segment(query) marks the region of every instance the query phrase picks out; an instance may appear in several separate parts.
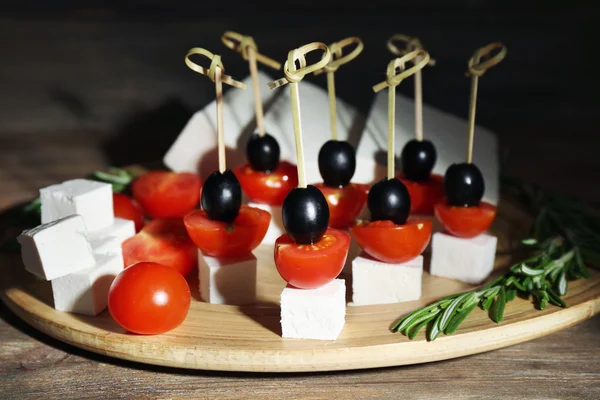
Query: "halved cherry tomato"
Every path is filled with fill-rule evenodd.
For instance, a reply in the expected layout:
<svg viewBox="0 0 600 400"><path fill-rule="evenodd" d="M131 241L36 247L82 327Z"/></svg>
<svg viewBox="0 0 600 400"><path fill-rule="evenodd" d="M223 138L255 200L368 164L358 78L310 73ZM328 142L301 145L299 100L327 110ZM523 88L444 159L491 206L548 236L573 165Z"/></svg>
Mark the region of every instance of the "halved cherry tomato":
<svg viewBox="0 0 600 400"><path fill-rule="evenodd" d="M330 213L329 227L339 229L346 229L355 224L357 218L361 212L368 197L369 185L363 184L349 184L341 188L337 188L328 186L323 183L319 183L314 185L322 192L326 199Z"/></svg>
<svg viewBox="0 0 600 400"><path fill-rule="evenodd" d="M479 206L466 207L460 206L452 206L448 205L445 199L435 204L435 215L449 233L455 236L465 238L472 238L486 232L493 222L497 211L496 207L489 203L485 202L480 202Z"/></svg>
<svg viewBox="0 0 600 400"><path fill-rule="evenodd" d="M146 214L154 218L169 218L182 217L198 206L200 198L201 188L201 180L199 176L193 173L178 173L166 171L151 171L141 176L134 181L132 185L132 190L133 196L143 208Z"/></svg>
<svg viewBox="0 0 600 400"><path fill-rule="evenodd" d="M430 240L432 231L432 222L427 220L418 220L408 220L404 225L397 225L393 222L388 220L371 222L365 221L358 224L350 228L350 232L360 248L371 256L381 261L388 263L401 263L406 262L414 258L423 253Z"/></svg>
<svg viewBox="0 0 600 400"><path fill-rule="evenodd" d="M181 324L187 316L191 300L191 293L187 282L178 272L167 266L151 262L142 262L133 265L119 273L112 283L108 295L108 309L113 319L126 330L140 334L160 334L172 330Z"/></svg>
<svg viewBox="0 0 600 400"><path fill-rule="evenodd" d="M178 271L182 276L186 276L197 264L197 248L189 237L184 225L182 219L156 219L147 223L139 233L125 241L122 246L124 261L126 268L131 265L140 262L146 261L159 263L170 267Z"/></svg>
<svg viewBox="0 0 600 400"><path fill-rule="evenodd" d="M444 192L443 175L431 174L429 180L425 181L414 181L407 179L401 174L396 177L403 182L408 189L411 201L411 214L430 215L434 215L434 205L444 197Z"/></svg>
<svg viewBox="0 0 600 400"><path fill-rule="evenodd" d="M269 173L254 170L246 163L236 167L232 170L238 179L243 191L248 197L251 202L260 203L277 206L282 205L285 198L290 191L298 185L297 167L286 161L280 161L275 170Z"/></svg>
<svg viewBox="0 0 600 400"><path fill-rule="evenodd" d="M242 205L236 218L232 224L209 219L204 210L196 210L185 216L184 221L188 234L199 249L206 255L217 257L240 257L248 254L261 243L268 229L271 217L270 213L259 208Z"/></svg>
<svg viewBox="0 0 600 400"><path fill-rule="evenodd" d="M303 289L311 289L320 287L332 281L339 275L343 268L347 258L350 242L350 236L346 233L336 229L328 228L321 240L314 244L296 244L289 235L285 234L276 239L274 250L274 256L276 267L281 277L292 286Z"/></svg>
<svg viewBox="0 0 600 400"><path fill-rule="evenodd" d="M144 212L143 210L136 200L124 194L118 193L113 193L113 202L114 216L120 218L126 219L134 221L136 232L139 232L143 226L145 221Z"/></svg>

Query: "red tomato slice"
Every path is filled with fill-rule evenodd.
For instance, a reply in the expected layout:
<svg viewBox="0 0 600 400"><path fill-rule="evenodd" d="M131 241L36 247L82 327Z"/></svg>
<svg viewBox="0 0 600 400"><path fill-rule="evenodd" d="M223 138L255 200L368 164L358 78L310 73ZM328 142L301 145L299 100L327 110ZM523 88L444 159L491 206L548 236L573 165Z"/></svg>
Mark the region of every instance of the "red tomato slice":
<svg viewBox="0 0 600 400"><path fill-rule="evenodd" d="M401 263L406 262L420 255L425 249L430 241L432 230L432 222L427 220L416 220L408 220L404 225L397 225L393 222L388 220L383 221L363 222L351 227L350 231L358 246L371 256L381 261L388 263Z"/></svg>
<svg viewBox="0 0 600 400"><path fill-rule="evenodd" d="M363 208L368 197L369 185L361 184L349 184L341 188L330 187L322 183L314 184L324 195L328 204L330 214L329 227L337 229L346 229L355 224L356 220Z"/></svg>
<svg viewBox="0 0 600 400"><path fill-rule="evenodd" d="M144 212L140 205L132 198L126 195L119 193L113 193L113 200L114 216L120 218L131 220L135 222L135 228L136 232L139 232L143 226L145 221Z"/></svg>
<svg viewBox="0 0 600 400"><path fill-rule="evenodd" d="M262 172L253 170L247 163L236 167L232 170L238 179L243 191L248 197L253 202L279 206L282 205L285 198L290 191L298 185L298 174L296 166L286 161L280 161L276 169L269 174Z"/></svg>
<svg viewBox="0 0 600 400"><path fill-rule="evenodd" d="M181 218L198 206L200 198L201 186L201 181L198 175L191 173L179 173L164 171L153 171L145 174L136 179L132 185L132 190L133 196L143 208L146 214L154 218Z"/></svg>
<svg viewBox="0 0 600 400"><path fill-rule="evenodd" d="M247 255L261 243L268 229L271 217L269 212L242 204L238 215L232 224L209 219L204 210L196 210L185 216L184 221L187 231L192 240L204 254L216 257L239 257Z"/></svg>
<svg viewBox="0 0 600 400"><path fill-rule="evenodd" d="M142 262L133 265L119 273L110 287L108 297L108 309L113 319L126 330L140 334L160 334L172 330L181 324L187 316L191 300L191 295L189 287L185 279L174 269L160 264L149 262Z"/></svg>
<svg viewBox="0 0 600 400"><path fill-rule="evenodd" d="M466 207L460 206L449 206L446 201L442 200L435 205L435 215L449 233L455 236L465 238L472 238L486 232L493 222L497 211L496 207L489 203L485 202L480 202L479 206Z"/></svg>
<svg viewBox="0 0 600 400"><path fill-rule="evenodd" d="M311 289L320 287L332 281L341 273L347 258L350 242L350 236L346 233L336 229L328 228L321 240L314 244L297 244L286 234L279 237L276 241L274 249L274 258L277 269L282 278L292 286L303 289Z"/></svg>
<svg viewBox="0 0 600 400"><path fill-rule="evenodd" d="M182 219L157 219L148 222L140 232L133 237L125 241L122 246L125 265L126 267L132 264L145 261L159 263L170 267L178 271L185 277L197 264L197 248L189 237L186 230Z"/></svg>
<svg viewBox="0 0 600 400"><path fill-rule="evenodd" d="M444 177L442 175L432 174L430 175L430 179L426 181L412 181L407 179L401 174L396 177L403 182L408 189L411 201L411 214L428 215L434 215L434 205L444 197L444 186L443 181Z"/></svg>

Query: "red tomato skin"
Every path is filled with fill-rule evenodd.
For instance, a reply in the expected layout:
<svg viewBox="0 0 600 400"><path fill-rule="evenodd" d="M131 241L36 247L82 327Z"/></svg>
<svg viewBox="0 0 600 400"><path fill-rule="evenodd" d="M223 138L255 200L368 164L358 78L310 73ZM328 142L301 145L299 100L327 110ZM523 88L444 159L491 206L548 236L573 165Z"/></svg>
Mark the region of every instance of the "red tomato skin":
<svg viewBox="0 0 600 400"><path fill-rule="evenodd" d="M402 225L397 225L391 221L378 221L370 222L366 221L358 224L350 228L350 232L358 245L361 249L371 256L381 261L394 264L399 263L403 263L413 259L424 252L431 238L432 228L432 222L428 220L418 219L408 221Z"/></svg>
<svg viewBox="0 0 600 400"><path fill-rule="evenodd" d="M329 227L337 229L346 229L355 224L357 218L360 214L366 202L368 195L369 185L363 184L356 184L352 183L340 188L332 187L328 186L323 183L318 183L314 185L323 193L327 202L330 213Z"/></svg>
<svg viewBox="0 0 600 400"><path fill-rule="evenodd" d="M108 296L108 309L113 319L122 327L131 332L144 335L151 335L165 333L179 326L185 319L188 313L191 301L191 295L189 286L184 278L172 268L160 264L149 262L141 262L133 265L119 273L112 283Z"/></svg>
<svg viewBox="0 0 600 400"><path fill-rule="evenodd" d="M444 197L444 192L443 175L431 174L429 180L425 181L412 181L407 179L401 174L396 177L404 183L407 188L408 189L411 201L411 208L410 213L414 215L425 215L430 216L434 215L434 205Z"/></svg>
<svg viewBox="0 0 600 400"><path fill-rule="evenodd" d="M298 245L286 234L279 237L276 241L274 248L274 256L276 267L281 277L292 286L302 289L312 289L320 287L334 280L341 272L346 261L350 244L350 236L346 233L336 229L328 228L323 238L319 242L312 245Z"/></svg>
<svg viewBox="0 0 600 400"><path fill-rule="evenodd" d="M272 214L259 208L242 205L238 215L232 224L209 219L204 210L195 210L184 217L185 226L190 237L203 254L215 257L241 257L250 254L262 241L268 229Z"/></svg>
<svg viewBox="0 0 600 400"><path fill-rule="evenodd" d="M197 264L197 248L188 235L182 220L178 218L166 218L162 219L156 219L147 223L141 231L131 238L127 239L122 245L125 267L141 262L153 262L168 266L178 271L182 276L186 276L194 269Z"/></svg>
<svg viewBox="0 0 600 400"><path fill-rule="evenodd" d="M132 190L133 196L143 209L147 215L153 218L181 218L199 205L202 183L200 178L197 174L191 173L178 173L166 171L151 171L137 178L132 184Z"/></svg>
<svg viewBox="0 0 600 400"><path fill-rule="evenodd" d="M497 212L497 208L491 204L486 202L480 202L479 206L468 207L456 206L450 206L445 199L435 204L435 215L444 227L447 232L457 237L466 238L473 238L487 231L493 222Z"/></svg>
<svg viewBox="0 0 600 400"><path fill-rule="evenodd" d="M286 161L280 161L274 171L267 173L253 170L248 163L243 164L232 169L239 181L243 191L251 202L278 206L282 205L285 198L290 191L298 185L298 174L296 166Z"/></svg>
<svg viewBox="0 0 600 400"><path fill-rule="evenodd" d="M145 222L144 212L142 208L136 200L122 193L113 193L113 200L114 216L116 217L134 221L136 232L139 232L142 228Z"/></svg>

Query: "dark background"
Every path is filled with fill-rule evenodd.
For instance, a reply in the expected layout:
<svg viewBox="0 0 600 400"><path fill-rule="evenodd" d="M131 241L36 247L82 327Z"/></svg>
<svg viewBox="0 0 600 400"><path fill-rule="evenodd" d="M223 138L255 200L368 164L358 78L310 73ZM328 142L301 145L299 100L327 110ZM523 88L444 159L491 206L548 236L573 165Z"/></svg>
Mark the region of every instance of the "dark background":
<svg viewBox="0 0 600 400"><path fill-rule="evenodd" d="M589 177L590 185L597 186L600 161L597 155L600 149L597 65L593 63L600 13L593 1L548 2L463 0L457 1L430 0L407 2L375 1L350 3L326 1L298 5L290 1L247 2L165 1L29 1L2 1L0 21L0 146L6 153L11 147L36 146L37 137L58 145L80 141L103 148L107 163L118 165L159 159L193 112L214 98L214 86L187 68L182 60L188 47L199 46L221 54L228 73L242 79L247 73L247 63L220 43L220 35L227 29L254 36L261 52L282 62L290 49L312 41L333 42L348 36L360 36L366 45L362 56L336 73L338 96L367 112L373 98L371 86L382 80L390 56L384 43L394 32L418 36L438 63L424 73L424 102L466 118L470 81L465 76L466 64L475 49L492 41L503 41L509 50L506 59L480 79L477 123L496 131L503 149L506 172L552 187L560 187L574 194L587 195L588 188L569 183L574 170ZM412 81L399 87L399 91L412 96ZM305 78L325 87L324 76ZM15 166L5 159L2 168Z"/></svg>

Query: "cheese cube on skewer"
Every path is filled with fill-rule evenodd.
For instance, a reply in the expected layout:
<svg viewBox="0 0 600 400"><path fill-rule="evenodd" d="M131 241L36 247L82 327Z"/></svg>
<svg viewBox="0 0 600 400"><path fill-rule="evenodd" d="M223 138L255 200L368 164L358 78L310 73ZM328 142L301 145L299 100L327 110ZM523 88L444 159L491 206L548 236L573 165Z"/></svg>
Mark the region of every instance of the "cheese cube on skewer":
<svg viewBox="0 0 600 400"><path fill-rule="evenodd" d="M91 243L94 254L122 254L122 243L135 235L135 225L133 221L126 219L118 218L114 218L114 222L111 226L89 234L89 238Z"/></svg>
<svg viewBox="0 0 600 400"><path fill-rule="evenodd" d="M270 222L269 227L266 234L261 243L264 244L274 244L277 239L286 232L283 225L282 216L282 206L271 206L266 204L256 203L248 203L248 206L255 207L259 208L268 212L271 214L271 218Z"/></svg>
<svg viewBox="0 0 600 400"><path fill-rule="evenodd" d="M432 235L432 250L430 272L433 275L457 280L471 284L479 284L487 278L493 270L497 243L497 237L486 234L482 234L473 238L460 238L444 233L436 233Z"/></svg>
<svg viewBox="0 0 600 400"><path fill-rule="evenodd" d="M96 257L97 261L93 267L78 271L52 280L51 282L55 309L61 311L90 315L96 315L105 309L107 305L108 291L116 275L123 270L123 264L122 257L117 254L111 254Z"/></svg>
<svg viewBox="0 0 600 400"><path fill-rule="evenodd" d="M91 245L88 240L87 231L83 219L80 215L73 215L24 231L18 238L21 248L22 259L26 270L45 280L51 280L84 269L92 267L95 263Z"/></svg>
<svg viewBox="0 0 600 400"><path fill-rule="evenodd" d="M206 256L199 249L198 254L198 266L199 270L200 292L201 298L206 302L213 304L243 305L252 304L256 299L257 259L253 254L240 258L221 258Z"/></svg>
<svg viewBox="0 0 600 400"><path fill-rule="evenodd" d="M364 253L352 260L352 275L353 305L387 304L417 300L421 297L421 288L423 269L423 256L419 256L405 263L391 264L377 260Z"/></svg>
<svg viewBox="0 0 600 400"><path fill-rule="evenodd" d="M75 214L79 214L83 219L88 232L93 232L113 225L114 216L111 184L84 179L73 179L65 182L40 189L42 223L46 223Z"/></svg>
<svg viewBox="0 0 600 400"><path fill-rule="evenodd" d="M321 287L314 289L299 289L289 285L283 289L280 300L281 310L281 316L282 338L289 338L327 340L333 340L337 339L345 324L346 304L346 288L344 279L336 279Z"/></svg>

